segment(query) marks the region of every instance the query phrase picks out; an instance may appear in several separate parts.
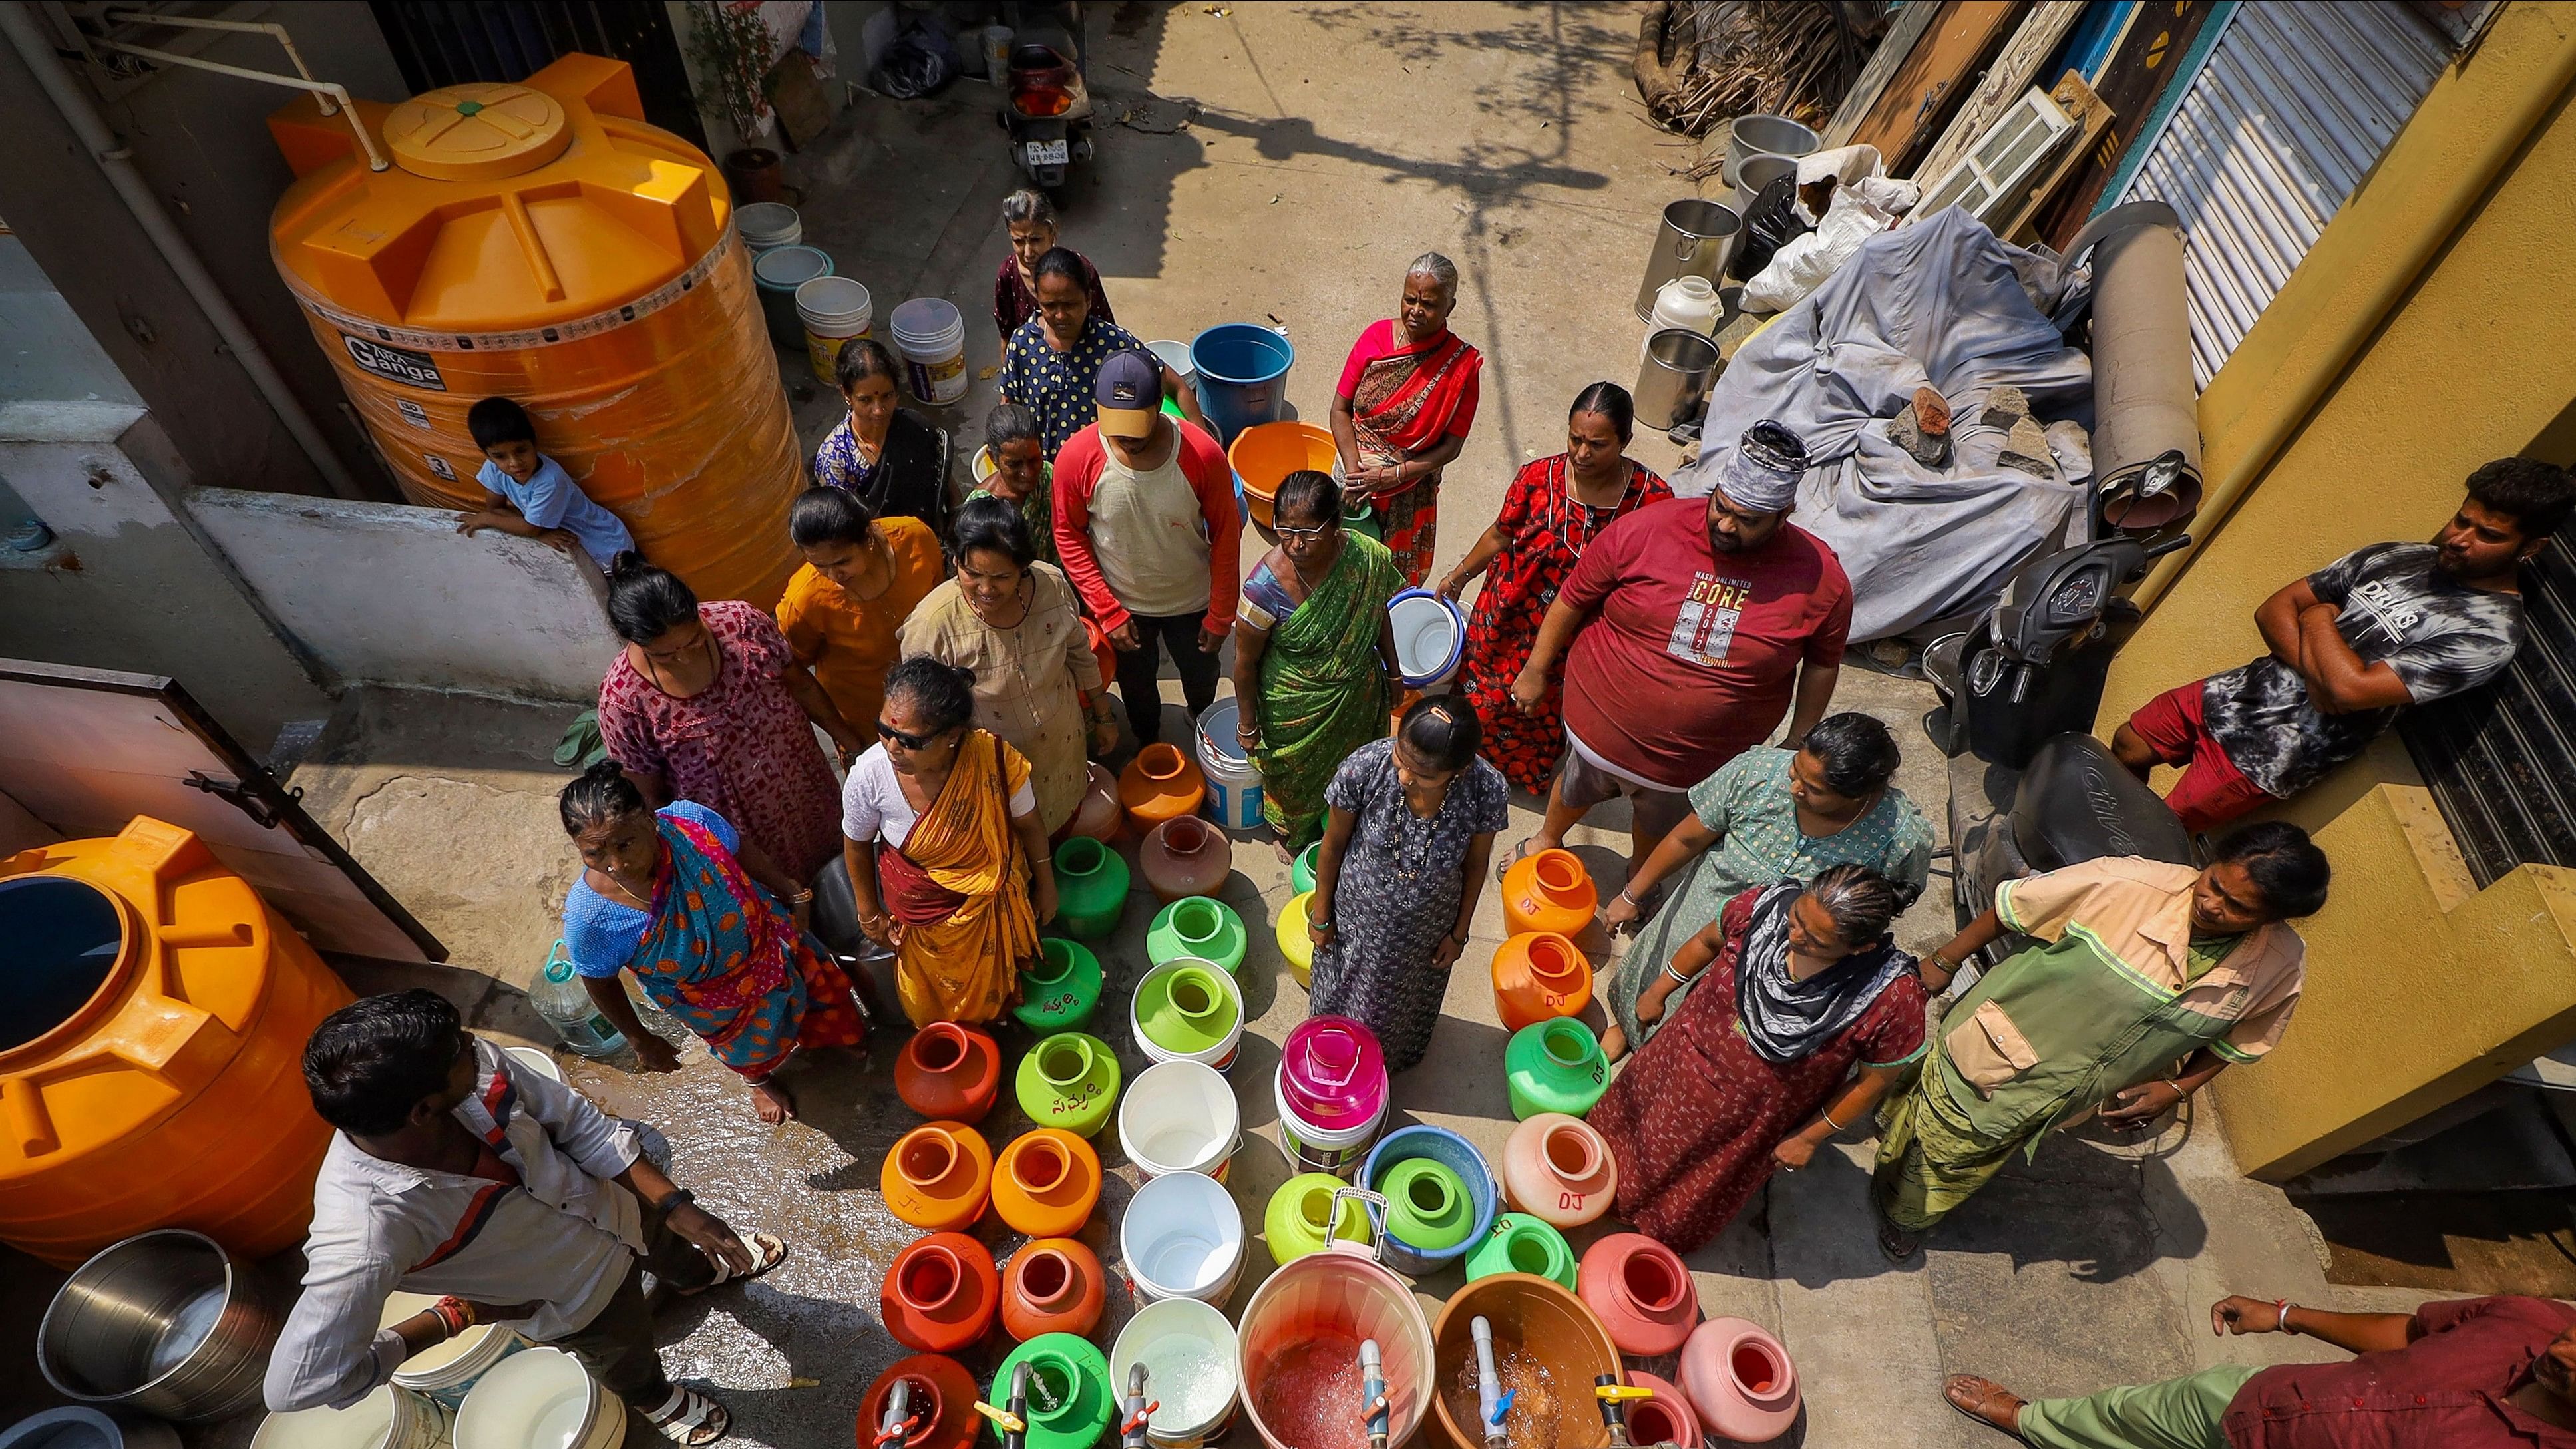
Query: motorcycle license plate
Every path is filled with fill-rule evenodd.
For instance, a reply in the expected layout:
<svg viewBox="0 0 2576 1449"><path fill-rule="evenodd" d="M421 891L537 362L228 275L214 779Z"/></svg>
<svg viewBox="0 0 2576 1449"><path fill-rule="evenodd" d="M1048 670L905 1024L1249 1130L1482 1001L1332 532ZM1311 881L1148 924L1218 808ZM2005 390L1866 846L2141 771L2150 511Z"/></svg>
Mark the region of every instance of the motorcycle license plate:
<svg viewBox="0 0 2576 1449"><path fill-rule="evenodd" d="M1025 144L1027 164L1034 166L1069 164L1069 141L1064 139L1049 141L1032 141Z"/></svg>

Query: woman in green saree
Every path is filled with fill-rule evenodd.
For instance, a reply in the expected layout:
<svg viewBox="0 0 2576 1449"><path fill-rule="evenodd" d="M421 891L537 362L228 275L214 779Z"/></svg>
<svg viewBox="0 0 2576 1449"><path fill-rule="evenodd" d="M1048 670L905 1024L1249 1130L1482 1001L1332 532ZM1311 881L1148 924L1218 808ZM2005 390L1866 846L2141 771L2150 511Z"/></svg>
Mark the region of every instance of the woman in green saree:
<svg viewBox="0 0 2576 1449"><path fill-rule="evenodd" d="M1397 666L1388 605L1405 583L1388 550L1374 539L1343 532L1340 489L1326 473L1303 469L1284 478L1274 501L1274 527L1280 544L1263 557L1245 584L1234 633L1239 742L1262 774L1264 814L1284 856L1317 839L1325 817L1325 789L1341 761L1362 745L1388 735Z"/></svg>

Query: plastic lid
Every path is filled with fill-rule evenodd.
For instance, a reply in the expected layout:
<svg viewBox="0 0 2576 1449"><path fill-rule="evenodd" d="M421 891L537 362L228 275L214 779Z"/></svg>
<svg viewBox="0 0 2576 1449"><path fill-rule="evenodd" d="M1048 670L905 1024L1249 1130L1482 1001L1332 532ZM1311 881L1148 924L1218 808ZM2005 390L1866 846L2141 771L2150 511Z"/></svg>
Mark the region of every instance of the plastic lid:
<svg viewBox="0 0 2576 1449"><path fill-rule="evenodd" d="M489 180L519 175L552 162L569 148L572 136L563 107L547 93L519 84L474 82L434 89L392 108L383 122L382 135L398 167L424 177L457 181Z"/></svg>

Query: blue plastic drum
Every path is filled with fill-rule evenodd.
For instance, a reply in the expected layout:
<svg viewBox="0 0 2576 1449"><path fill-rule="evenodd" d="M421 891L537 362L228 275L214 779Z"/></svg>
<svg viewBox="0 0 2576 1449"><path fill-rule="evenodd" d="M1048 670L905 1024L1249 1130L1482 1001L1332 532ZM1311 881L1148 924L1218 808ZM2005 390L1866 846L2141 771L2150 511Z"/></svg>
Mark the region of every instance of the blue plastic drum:
<svg viewBox="0 0 2576 1449"><path fill-rule="evenodd" d="M1296 355L1287 337L1261 325L1236 323L1218 325L1200 333L1191 343L1190 355L1195 371L1195 384L1202 410L1218 431L1220 444L1230 445L1238 433L1252 425L1283 420L1287 415L1286 383Z"/></svg>

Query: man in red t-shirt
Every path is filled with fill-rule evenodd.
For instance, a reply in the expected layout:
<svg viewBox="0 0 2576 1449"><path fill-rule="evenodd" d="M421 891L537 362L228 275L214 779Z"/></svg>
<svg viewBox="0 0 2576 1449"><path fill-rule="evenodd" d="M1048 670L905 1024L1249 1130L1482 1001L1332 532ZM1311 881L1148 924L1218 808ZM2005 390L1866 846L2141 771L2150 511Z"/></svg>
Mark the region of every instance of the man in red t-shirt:
<svg viewBox="0 0 2576 1449"><path fill-rule="evenodd" d="M1513 857L1556 846L1593 805L1622 796L1633 805L1631 869L1688 811L1687 791L1790 717L1788 739L1797 740L1824 715L1832 697L1852 614L1851 586L1829 545L1786 521L1808 462L1801 442L1780 423L1765 421L1747 431L1708 498L1671 500L1641 508L1610 525L1590 544L1545 616L1527 664L1511 690L1520 709L1535 710L1554 661L1566 655L1564 705L1569 751L1551 791L1544 825Z"/></svg>
<svg viewBox="0 0 2576 1449"><path fill-rule="evenodd" d="M2284 1333L2312 1336L2358 1356L2344 1363L2216 1367L2160 1383L2113 1389L2084 1398L2024 1401L1988 1379L1962 1375L1947 1380L1944 1395L1957 1410L2039 1449L2513 1449L2576 1449L2576 1308L2557 1300L2515 1296L2427 1302L2414 1313L2333 1313L2278 1300L2229 1297L2211 1306L2213 1334Z"/></svg>

